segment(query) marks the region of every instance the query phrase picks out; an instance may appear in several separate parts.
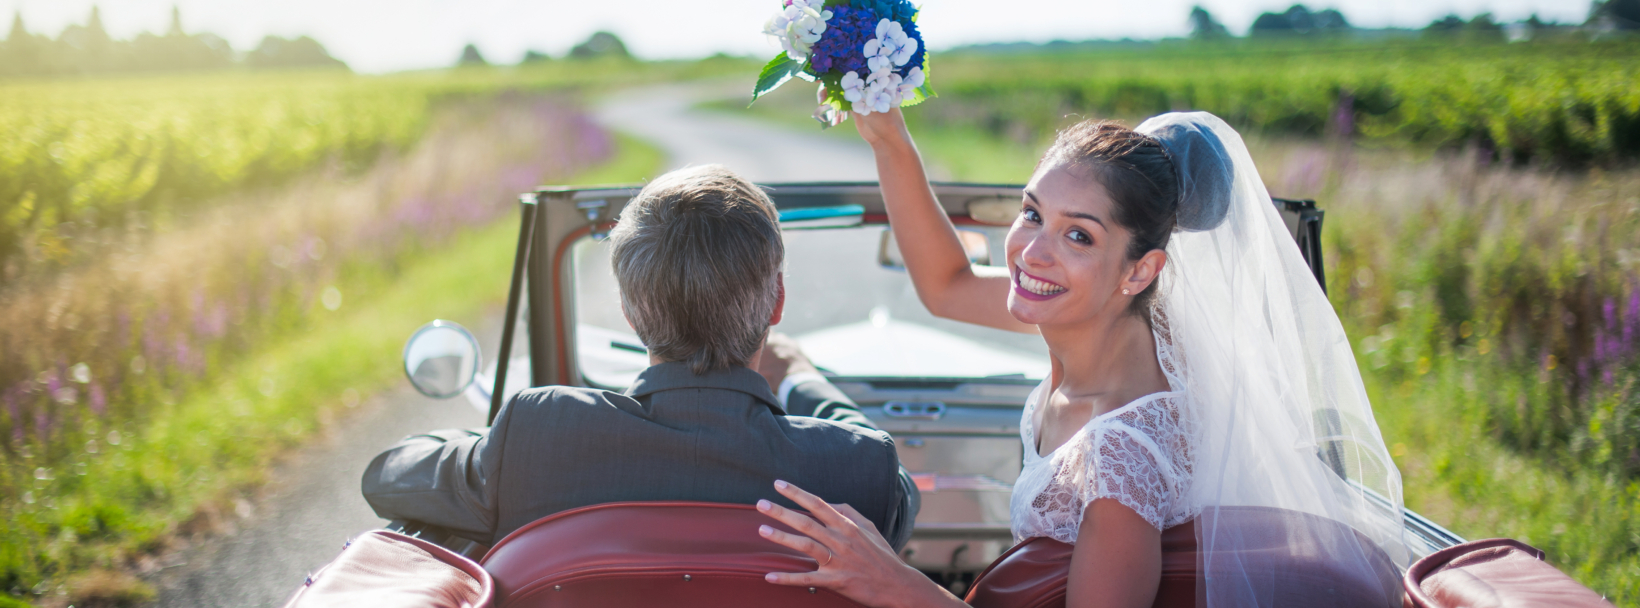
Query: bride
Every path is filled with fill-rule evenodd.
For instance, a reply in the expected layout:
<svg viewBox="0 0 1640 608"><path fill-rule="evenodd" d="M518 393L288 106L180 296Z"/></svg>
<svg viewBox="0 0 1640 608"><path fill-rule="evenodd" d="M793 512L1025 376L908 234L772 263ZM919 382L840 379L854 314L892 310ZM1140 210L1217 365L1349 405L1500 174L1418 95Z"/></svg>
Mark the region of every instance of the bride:
<svg viewBox="0 0 1640 608"><path fill-rule="evenodd" d="M1284 594L1283 583L1251 555L1289 552L1324 556L1335 570L1368 582L1370 605L1400 605L1394 572L1384 564L1406 565L1399 476L1384 447L1342 327L1279 219L1238 134L1210 113L1173 113L1152 118L1133 130L1108 122L1084 121L1060 132L1028 183L1006 241L1007 269L971 266L926 177L924 166L899 110L855 116L858 131L873 149L892 229L920 299L937 316L1042 336L1051 354L1051 373L1026 401L1020 425L1025 463L1010 500L1015 540L1043 537L1074 545L1065 589L1067 606L1150 606L1156 596L1162 563L1161 532L1169 527L1193 522L1199 547L1199 606L1269 606ZM900 561L872 525L846 505L831 505L783 481L776 489L809 512L809 516L762 500L757 507L801 534L760 527L762 536L815 558L818 571L768 574L774 584L827 588L868 606L962 606L963 602ZM1243 526L1231 515L1252 509L1282 514L1274 531Z"/></svg>

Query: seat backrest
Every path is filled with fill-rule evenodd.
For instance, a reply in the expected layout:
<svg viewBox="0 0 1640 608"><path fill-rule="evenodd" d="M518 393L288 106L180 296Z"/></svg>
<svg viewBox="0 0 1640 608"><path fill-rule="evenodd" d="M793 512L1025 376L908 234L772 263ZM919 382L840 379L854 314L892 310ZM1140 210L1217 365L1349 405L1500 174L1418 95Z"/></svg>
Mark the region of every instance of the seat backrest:
<svg viewBox="0 0 1640 608"><path fill-rule="evenodd" d="M1263 544L1242 543L1246 550L1226 559L1235 561L1234 567L1262 581L1269 581L1276 605L1360 607L1382 608L1399 605L1398 574L1392 561L1375 544L1343 524L1297 512L1257 507L1221 508L1213 520L1220 530L1232 530L1244 539L1263 539ZM976 608L1059 608L1065 605L1066 584L1073 546L1046 538L1031 538L1007 551L976 579L966 601ZM1197 533L1198 519L1162 531L1162 574L1154 608L1189 608L1197 605L1200 572ZM1374 572L1364 578L1326 549L1337 545L1337 539L1357 537ZM1304 536L1301 531L1312 531L1320 537Z"/></svg>
<svg viewBox="0 0 1640 608"><path fill-rule="evenodd" d="M1407 596L1405 604L1408 608L1455 608L1467 606L1554 606L1566 608L1609 608L1613 605L1599 595L1549 564L1541 550L1513 539L1485 539L1447 547L1429 555L1410 566L1403 581Z"/></svg>
<svg viewBox="0 0 1640 608"><path fill-rule="evenodd" d="M853 602L828 591L776 585L766 582L763 575L772 572L806 572L816 570L815 560L763 538L756 532L761 524L792 531L750 506L680 501L611 503L574 509L545 517L519 529L496 544L480 562L496 581L496 608L579 607L615 608L664 606L680 607L788 606L822 608L857 607Z"/></svg>

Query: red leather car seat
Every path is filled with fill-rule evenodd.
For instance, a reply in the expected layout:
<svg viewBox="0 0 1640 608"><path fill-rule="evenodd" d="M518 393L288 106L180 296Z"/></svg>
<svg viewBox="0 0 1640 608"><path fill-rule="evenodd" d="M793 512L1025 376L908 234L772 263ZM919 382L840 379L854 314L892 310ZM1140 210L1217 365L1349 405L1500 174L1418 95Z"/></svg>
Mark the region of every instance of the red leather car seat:
<svg viewBox="0 0 1640 608"><path fill-rule="evenodd" d="M596 505L557 513L534 522L508 535L491 549L480 562L495 580L497 608L561 607L566 608L791 606L821 608L856 607L855 603L828 591L773 585L762 578L768 572L806 572L816 570L815 560L762 538L756 531L761 524L792 531L748 505L689 502L633 502Z"/></svg>
<svg viewBox="0 0 1640 608"><path fill-rule="evenodd" d="M1270 508L1242 507L1221 509L1215 517L1218 525L1232 529L1246 538L1265 541L1245 548L1237 567L1270 584L1276 606L1384 607L1400 605L1399 576L1393 563L1381 549L1345 525L1306 514ZM1029 539L1003 554L977 578L965 601L977 608L1062 608L1065 604L1066 583L1073 546L1041 537ZM1164 530L1162 575L1154 608L1193 608L1197 603L1199 573L1197 533L1198 519ZM1340 568L1338 559L1326 549L1354 535L1369 552L1365 557L1375 574L1364 578L1352 575L1353 569ZM1294 531L1316 530L1318 537L1304 537Z"/></svg>

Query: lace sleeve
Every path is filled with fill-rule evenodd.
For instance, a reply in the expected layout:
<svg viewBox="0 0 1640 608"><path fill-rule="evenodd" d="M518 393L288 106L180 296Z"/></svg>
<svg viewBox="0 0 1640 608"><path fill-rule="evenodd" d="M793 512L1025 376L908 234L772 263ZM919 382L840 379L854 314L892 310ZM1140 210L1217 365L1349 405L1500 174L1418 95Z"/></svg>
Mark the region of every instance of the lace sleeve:
<svg viewBox="0 0 1640 608"><path fill-rule="evenodd" d="M1083 509L1097 499L1110 499L1130 508L1158 530L1162 530L1171 513L1172 499L1169 484L1163 470L1167 464L1159 461L1156 452L1146 445L1149 441L1138 433L1122 425L1105 425L1099 432L1086 461L1087 475L1094 483L1084 486ZM1086 512L1079 514L1079 521Z"/></svg>

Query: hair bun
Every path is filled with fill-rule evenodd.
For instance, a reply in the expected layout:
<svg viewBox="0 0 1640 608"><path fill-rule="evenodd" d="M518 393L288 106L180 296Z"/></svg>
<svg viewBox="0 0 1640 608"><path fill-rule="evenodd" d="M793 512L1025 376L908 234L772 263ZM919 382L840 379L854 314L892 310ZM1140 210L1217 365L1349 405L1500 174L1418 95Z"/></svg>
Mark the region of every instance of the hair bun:
<svg viewBox="0 0 1640 608"><path fill-rule="evenodd" d="M1226 123L1207 112L1173 112L1149 118L1135 130L1158 140L1171 158L1180 180L1180 198L1177 213L1177 224L1181 229L1199 231L1209 230L1219 225L1226 218L1235 174L1228 154L1213 128Z"/></svg>

